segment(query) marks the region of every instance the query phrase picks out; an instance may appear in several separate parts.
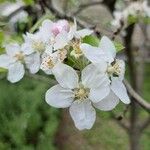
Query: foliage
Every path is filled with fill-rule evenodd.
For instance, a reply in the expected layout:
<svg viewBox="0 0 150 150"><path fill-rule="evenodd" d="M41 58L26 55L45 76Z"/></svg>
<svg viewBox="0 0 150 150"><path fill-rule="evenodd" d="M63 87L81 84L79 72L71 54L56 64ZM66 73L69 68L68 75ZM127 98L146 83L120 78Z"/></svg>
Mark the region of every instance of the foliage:
<svg viewBox="0 0 150 150"><path fill-rule="evenodd" d="M6 84L6 81L2 80L0 82L0 90L1 88L0 95L0 131L0 149L4 150L5 149L13 149L17 150L22 149L26 149L30 150L35 149L55 150L54 143L54 139L57 127L58 127L58 116L59 114L57 109L51 108L45 103L44 98L44 91L47 87L44 83L40 83L36 81L32 81L27 78L21 82L21 83L13 85L8 84L8 81Z"/></svg>

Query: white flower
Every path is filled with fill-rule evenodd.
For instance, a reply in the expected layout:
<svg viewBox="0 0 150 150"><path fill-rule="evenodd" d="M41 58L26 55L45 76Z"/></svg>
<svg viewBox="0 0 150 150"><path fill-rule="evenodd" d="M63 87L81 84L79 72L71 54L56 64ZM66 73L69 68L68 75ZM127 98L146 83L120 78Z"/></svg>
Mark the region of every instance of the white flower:
<svg viewBox="0 0 150 150"><path fill-rule="evenodd" d="M71 27L70 25L70 31L68 33L68 37L71 41L73 38L80 39L88 35L90 35L94 32L92 31L94 30L86 29L77 30L77 26L76 19L74 19L74 23Z"/></svg>
<svg viewBox="0 0 150 150"><path fill-rule="evenodd" d="M145 12L147 17L150 17L150 6L148 5L148 1L143 1L142 6Z"/></svg>
<svg viewBox="0 0 150 150"><path fill-rule="evenodd" d="M59 62L60 62L59 58L58 57L58 53L56 50L56 52L49 54L45 53L42 59L42 62L40 68L47 74L52 74L53 67Z"/></svg>
<svg viewBox="0 0 150 150"><path fill-rule="evenodd" d="M55 66L53 70L55 77L59 84L56 85L49 89L46 93L45 98L47 103L52 106L58 108L62 108L71 107L69 108L70 114L71 116L74 121L76 127L80 130L86 129L90 129L93 125L95 121L96 115L95 108L94 110L93 106L101 110L110 110L112 109L118 104L119 100L115 98L113 98L114 94L112 93L111 99L109 94L110 90L109 86L110 82L107 75L103 74L99 74L97 69L96 68L93 64L91 64L84 68L81 75L81 79L80 82L77 74L75 70L74 70L69 66L60 63Z"/></svg>
<svg viewBox="0 0 150 150"><path fill-rule="evenodd" d="M102 37L99 47L94 47L90 45L86 44L82 44L81 47L82 50L85 56L86 57L96 66L99 71L103 73L105 72L111 79L111 86L110 84L111 92L112 92L116 95L116 99L120 98L119 99L126 104L130 103L130 99L129 98L125 87L122 81L124 77L125 67L124 61L116 59L115 60L116 54L116 50L114 44L113 44L106 36Z"/></svg>
<svg viewBox="0 0 150 150"><path fill-rule="evenodd" d="M23 63L24 61L25 56L23 52L22 50L21 52L21 47L17 44L11 44L6 46L6 54L4 54L0 55L0 67L8 69L8 74L7 79L11 82L13 83L17 82L23 78L25 71Z"/></svg>
<svg viewBox="0 0 150 150"><path fill-rule="evenodd" d="M39 31L41 35L42 40L46 42L48 45L48 49L50 49L50 48L55 51L56 50L64 48L68 43L69 42L68 35L68 28L67 24L63 21L61 21L61 20L56 23L55 23L50 20L47 20L43 21L42 25L39 30Z"/></svg>
<svg viewBox="0 0 150 150"><path fill-rule="evenodd" d="M114 14L114 20L112 20L111 24L119 28L121 25L121 21L125 22L124 23L124 27L126 27L128 24L128 20L130 15L131 16L139 18L140 21L141 19L141 17L150 17L150 7L148 5L148 1L142 1L144 2L136 1L138 2L133 2L122 11L115 11Z"/></svg>
<svg viewBox="0 0 150 150"><path fill-rule="evenodd" d="M34 74L38 72L40 67L41 60L41 56L45 50L46 45L41 39L40 33L38 32L34 34L26 33L28 34L24 35L24 39L25 41L22 45L22 49L27 56L26 59L26 63L28 70L29 68L30 73Z"/></svg>
<svg viewBox="0 0 150 150"><path fill-rule="evenodd" d="M47 74L51 74L53 73L53 69L57 63L63 62L64 60L67 56L67 50L65 49L58 50L55 52L51 51L51 49L49 50L48 48L43 55L42 58L42 62L40 66L41 69Z"/></svg>
<svg viewBox="0 0 150 150"><path fill-rule="evenodd" d="M77 59L82 56L83 56L83 53L81 49L80 50L80 45L83 37L84 38L86 36L87 36L93 33L93 31L89 29L85 29L77 30L77 24L75 19L74 18L74 23L70 28L70 30L68 34L68 38L72 41L70 43L73 49L70 54L72 56L73 56Z"/></svg>
<svg viewBox="0 0 150 150"><path fill-rule="evenodd" d="M56 22L52 22L51 20L45 20L40 28L41 37L42 37L44 41L48 44L48 49L50 49L50 48L55 51L56 50L64 48L67 44L68 45L73 38L79 39L85 37L86 35L90 35L93 31L88 29L84 29L80 30L77 31L77 25L75 20L73 25L71 25L65 20L60 20Z"/></svg>

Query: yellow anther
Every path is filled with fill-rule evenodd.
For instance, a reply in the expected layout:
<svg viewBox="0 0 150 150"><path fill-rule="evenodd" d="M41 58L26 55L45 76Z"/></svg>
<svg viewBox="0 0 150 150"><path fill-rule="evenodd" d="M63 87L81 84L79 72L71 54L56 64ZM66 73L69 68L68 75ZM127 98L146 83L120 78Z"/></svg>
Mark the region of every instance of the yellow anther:
<svg viewBox="0 0 150 150"><path fill-rule="evenodd" d="M45 44L41 41L34 41L32 45L32 47L35 51L42 52L45 50Z"/></svg>

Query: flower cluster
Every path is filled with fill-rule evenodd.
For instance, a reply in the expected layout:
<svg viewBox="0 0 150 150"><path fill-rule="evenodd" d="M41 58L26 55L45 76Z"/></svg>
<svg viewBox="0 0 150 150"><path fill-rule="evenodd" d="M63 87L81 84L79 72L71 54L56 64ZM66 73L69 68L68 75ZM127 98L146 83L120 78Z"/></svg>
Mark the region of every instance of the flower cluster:
<svg viewBox="0 0 150 150"><path fill-rule="evenodd" d="M128 24L132 23L136 21L141 21L141 19L149 19L150 17L150 6L148 6L148 1L142 1L144 2L138 1L137 2L133 2L127 7L122 11L118 11L118 10L114 12L114 19L111 23L112 25L117 27L118 28L122 25L122 21L125 27L129 25Z"/></svg>
<svg viewBox="0 0 150 150"><path fill-rule="evenodd" d="M96 113L94 107L104 111L108 111L114 109L119 102L120 99L124 104L129 104L130 102L126 89L122 81L123 81L125 70L125 64L123 60L116 59L116 49L112 41L107 37L103 36L100 41L99 46L93 46L88 43L84 42L83 38L90 35L94 32L92 30L88 29L77 30L77 25L75 20L73 25L65 20L60 20L56 22L52 22L51 20L45 20L39 28L39 29L35 34L27 33L23 36L24 38L24 42L21 46L16 43L10 44L6 46L6 53L1 55L0 56L0 67L6 68L8 71L7 79L13 83L17 82L22 79L25 73L25 68L28 69L31 74L35 74L41 69L47 74L53 74L58 84L50 88L46 93L45 98L47 103L52 106L58 108L65 108L69 107L69 111L72 118L76 127L80 130L86 129L90 129L93 125L95 121L96 117ZM67 61L71 59L74 63L69 62Z"/></svg>

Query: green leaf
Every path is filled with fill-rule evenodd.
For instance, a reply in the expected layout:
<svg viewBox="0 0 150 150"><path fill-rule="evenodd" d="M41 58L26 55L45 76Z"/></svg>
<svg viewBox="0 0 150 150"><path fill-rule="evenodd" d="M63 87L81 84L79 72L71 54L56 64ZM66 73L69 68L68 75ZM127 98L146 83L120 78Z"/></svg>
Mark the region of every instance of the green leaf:
<svg viewBox="0 0 150 150"><path fill-rule="evenodd" d="M114 41L114 44L117 52L119 52L125 48L121 43Z"/></svg>
<svg viewBox="0 0 150 150"><path fill-rule="evenodd" d="M3 68L0 67L0 73L4 73L7 72L7 69Z"/></svg>
<svg viewBox="0 0 150 150"><path fill-rule="evenodd" d="M133 24L137 22L138 22L138 17L137 16L129 15L128 18L128 24L131 25L129 24Z"/></svg>
<svg viewBox="0 0 150 150"><path fill-rule="evenodd" d="M99 40L97 37L90 35L89 36L85 36L82 41L82 43L86 43L92 45L92 46L96 46L97 47L98 46L100 41Z"/></svg>
<svg viewBox="0 0 150 150"><path fill-rule="evenodd" d="M0 47L2 45L4 38L4 34L1 30L0 32Z"/></svg>
<svg viewBox="0 0 150 150"><path fill-rule="evenodd" d="M23 0L26 5L33 5L34 4L34 0Z"/></svg>

